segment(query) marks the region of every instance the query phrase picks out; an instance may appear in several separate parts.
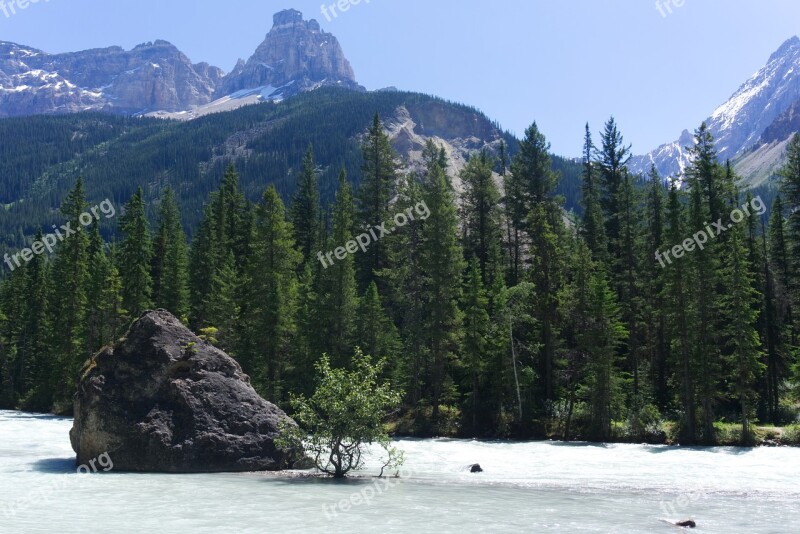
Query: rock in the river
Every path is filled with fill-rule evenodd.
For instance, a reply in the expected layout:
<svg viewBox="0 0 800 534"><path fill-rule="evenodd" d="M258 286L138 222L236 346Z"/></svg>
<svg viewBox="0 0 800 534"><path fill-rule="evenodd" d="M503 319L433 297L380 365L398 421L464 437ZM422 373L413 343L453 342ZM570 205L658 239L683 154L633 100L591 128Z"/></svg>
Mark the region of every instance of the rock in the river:
<svg viewBox="0 0 800 534"><path fill-rule="evenodd" d="M469 468L471 473L476 473L483 472L483 470L480 464L473 464L469 466Z"/></svg>
<svg viewBox="0 0 800 534"><path fill-rule="evenodd" d="M289 466L299 455L282 453L272 441L277 436L279 421L287 416L282 410L259 396L237 362L221 351L197 337L168 312L161 310L145 313L116 345L105 349L89 361L83 370L75 400L75 417L70 439L80 465L106 452L113 460L115 470L151 472L209 472L275 470Z"/></svg>

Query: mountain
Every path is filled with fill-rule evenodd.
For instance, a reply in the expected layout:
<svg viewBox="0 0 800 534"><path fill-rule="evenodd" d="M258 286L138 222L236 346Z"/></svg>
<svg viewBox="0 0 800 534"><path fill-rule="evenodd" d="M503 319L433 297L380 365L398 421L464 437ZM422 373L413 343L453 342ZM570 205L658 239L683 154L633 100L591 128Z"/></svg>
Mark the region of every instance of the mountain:
<svg viewBox="0 0 800 534"><path fill-rule="evenodd" d="M780 145L797 129L793 129L790 109L800 107L800 38L794 37L784 43L769 59L767 64L742 85L731 98L715 110L706 122L715 139L720 158L734 160L738 172L743 175L747 183L754 185L764 182L780 164L782 154ZM636 157L631 162L631 168L638 172L647 172L653 163L663 176L679 176L690 162L687 147L693 143L692 134L693 129L684 131L678 141L663 145L647 155ZM776 140L777 131L786 136Z"/></svg>
<svg viewBox="0 0 800 534"><path fill-rule="evenodd" d="M222 71L205 63L194 64L173 45L164 40L140 45L129 51L116 47L61 54L48 54L43 51L8 42L0 42L0 117L6 117L86 111L102 111L119 114L133 114L159 109L177 111L210 102L222 77Z"/></svg>
<svg viewBox="0 0 800 534"><path fill-rule="evenodd" d="M115 47L60 54L52 54L14 43L0 42L0 117L71 113L83 111L100 111L123 115L150 114L165 118L190 119L213 112L225 111L248 104L288 97L325 86L336 86L362 91L336 37L323 31L316 20L304 21L301 11L285 10L274 15L272 29L247 62L240 60L232 72L225 76L222 70L204 63L192 64L188 57L167 41L160 40L140 45L129 51Z"/></svg>
<svg viewBox="0 0 800 534"><path fill-rule="evenodd" d="M457 173L471 154L484 149L496 155L503 139L511 156L517 152L517 140L476 109L426 95L397 91L359 92L336 87L325 87L277 102L267 102L188 121L171 121L142 117L137 118L98 113L84 113L0 119L0 137L3 141L3 156L0 160L0 204L7 209L0 209L0 252L17 249L40 228L64 223L58 208L79 175L84 178L88 198L92 205L107 198L120 208L141 185L151 209L155 210L164 188L169 186L179 194L184 221L190 233L198 224L210 192L217 189L226 166L233 162L240 172L242 189L251 200L258 200L267 186L273 183L286 201L294 195L304 153L312 143L319 174L322 202L330 203L338 187L338 173L344 165L353 184L360 184L363 159L360 144L376 112L382 119L406 171L419 167L424 146L429 139L444 147L449 159L448 171L458 189ZM575 209L578 205L581 166L554 156L554 166L562 176L559 192L567 198L567 208ZM106 238L113 239L115 222L102 229Z"/></svg>
<svg viewBox="0 0 800 534"><path fill-rule="evenodd" d="M272 28L263 42L246 63L241 59L232 72L224 77L216 92L216 97L221 98L245 90L264 88L262 92L266 97L286 97L323 86L335 85L358 90L364 90L356 83L354 72L335 36L321 30L319 23L315 20L305 21L301 12L294 10L284 10L274 15Z"/></svg>

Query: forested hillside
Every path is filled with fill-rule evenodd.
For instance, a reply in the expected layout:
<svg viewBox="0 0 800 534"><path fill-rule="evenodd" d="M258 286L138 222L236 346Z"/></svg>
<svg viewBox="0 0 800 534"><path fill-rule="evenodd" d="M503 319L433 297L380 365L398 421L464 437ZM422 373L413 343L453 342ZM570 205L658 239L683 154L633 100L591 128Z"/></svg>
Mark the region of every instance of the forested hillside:
<svg viewBox="0 0 800 534"><path fill-rule="evenodd" d="M388 362L387 376L405 401L394 421L397 432L416 435L523 436L693 443L754 442L757 423L790 423L797 417L797 279L800 244L800 136L794 140L785 173L784 198L777 198L768 226L764 199L738 191L731 166L718 163L712 137L704 125L696 131L692 165L684 178L689 188L667 187L655 171L644 181L627 170L628 148L613 119L606 124L597 147L587 126L580 188L582 211L572 222L564 218L563 183L545 137L533 123L522 140L495 156L479 151L457 175L464 190L456 196L445 150L430 141L423 154L423 172L405 175L378 114L357 143L359 109L338 109L344 94L329 92L309 98L320 105L285 119L281 106L265 105L206 120L198 126L94 117L60 118L65 132L79 120L87 123L86 152L70 160L71 171L87 178L67 181L67 174L35 186L55 192L70 187L56 217L87 229L61 241L52 260L38 253L13 272L0 291L0 399L2 406L41 410L69 411L75 381L89 355L115 339L147 308L164 307L238 360L263 396L286 407L291 394L310 392L313 365L326 353L336 367L348 367L357 348ZM96 198L129 194L125 209L116 213L119 242L105 247L97 221L84 217ZM254 152L237 167L213 156L214 146L248 126L268 132L245 145ZM374 96L379 110L428 98L383 94ZM194 168L202 158L224 168L221 183ZM70 156L55 134L51 170ZM136 186L139 165L162 177ZM14 206L33 221L43 207L30 203ZM29 129L42 136L45 119L28 119ZM99 125L122 132L105 138ZM28 173L47 174L36 161ZM185 229L197 218L190 243ZM317 133L301 137L297 126ZM184 169L180 180L169 167Z"/></svg>
<svg viewBox="0 0 800 534"><path fill-rule="evenodd" d="M257 201L266 186L273 183L285 202L295 193L302 158L309 143L313 145L318 166L321 200L326 207L333 199L340 167L347 166L351 183L357 185L361 179L359 137L366 132L376 111L386 119L400 106L405 106L428 135L472 135L486 143L495 137L504 139L512 157L516 150L516 141L475 109L419 94L398 92L363 93L330 88L300 95L280 103L265 103L185 122L95 114L17 118L0 120L0 201L7 209L0 211L0 252L19 249L39 231L64 222L57 210L78 176L83 177L88 200L99 202L108 198L121 207L140 186L149 207L157 203L166 188L173 189L182 206L182 220L190 237L199 223L208 194L219 186L226 165L235 164L240 175L242 191L249 200ZM580 166L558 158L564 175L563 188L569 207L577 208ZM100 229L107 240L118 237L114 224ZM148 216L156 215L151 207Z"/></svg>

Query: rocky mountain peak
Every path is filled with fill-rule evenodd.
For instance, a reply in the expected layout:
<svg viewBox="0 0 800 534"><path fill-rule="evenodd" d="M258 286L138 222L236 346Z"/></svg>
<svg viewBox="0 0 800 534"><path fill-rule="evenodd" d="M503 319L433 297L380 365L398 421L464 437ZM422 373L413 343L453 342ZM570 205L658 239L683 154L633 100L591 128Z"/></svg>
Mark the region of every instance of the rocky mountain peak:
<svg viewBox="0 0 800 534"><path fill-rule="evenodd" d="M719 157L723 161L728 160L735 161L754 147L768 128L800 98L800 38L795 36L783 43L781 47L771 55L767 63L753 75L724 103L718 107L706 121L708 127L714 138ZM663 176L679 177L690 162L685 133L679 141L663 145L647 155L634 158L630 164L634 172L645 172L654 164ZM699 120L692 130L700 125Z"/></svg>
<svg viewBox="0 0 800 534"><path fill-rule="evenodd" d="M302 12L294 9L288 9L276 13L273 17L273 23L274 27L286 25L292 25L305 22L304 21Z"/></svg>
<svg viewBox="0 0 800 534"><path fill-rule="evenodd" d="M780 48L777 51L773 53L769 60L771 62L778 60L783 57L796 53L800 50L800 37L796 36L793 36L782 44Z"/></svg>
<svg viewBox="0 0 800 534"><path fill-rule="evenodd" d="M336 37L323 31L316 20L304 20L302 13L291 9L274 14L274 26L246 63L239 63L229 75L225 77L216 92L218 98L247 90L258 91L266 98L283 98L322 86L335 85L356 89L361 89L356 82L353 70Z"/></svg>

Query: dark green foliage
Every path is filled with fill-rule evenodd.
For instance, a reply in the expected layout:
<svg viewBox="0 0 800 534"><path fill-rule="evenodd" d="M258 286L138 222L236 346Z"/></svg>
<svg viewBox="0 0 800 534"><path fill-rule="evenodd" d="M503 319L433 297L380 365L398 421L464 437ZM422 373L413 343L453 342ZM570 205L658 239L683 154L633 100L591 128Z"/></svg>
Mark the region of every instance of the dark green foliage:
<svg viewBox="0 0 800 534"><path fill-rule="evenodd" d="M0 150L24 165L0 190L8 209L0 211L0 240L15 247L29 246L41 222L77 225L89 198L130 199L115 228L95 224L60 242L52 259L39 254L0 283L0 407L68 411L78 373L87 356L118 337L129 321L150 306L166 307L238 360L262 395L285 406L294 393L313 399L312 369L320 370L326 391L320 404L295 405L320 436L342 436L318 418L319 413L352 419L353 412L382 441L385 411L351 397L379 387L387 408L404 392L395 420L399 432L429 435L551 437L606 440L664 440L662 417L678 422L680 443L714 442L714 423L721 418L741 420L745 438L759 421L784 422L792 418L789 396L796 389L797 303L800 238L800 139L793 142L769 228L752 212L699 247L692 237L741 206L732 166L719 164L709 130L699 127L684 184L667 189L655 170L647 178L630 174L626 164L630 152L612 118L596 150L587 126L583 163L551 156L546 138L534 123L520 143L510 137L473 155L461 170L433 142L424 147L420 174L402 175L382 122L404 104L426 119L426 132L452 126L440 123L441 100L403 93L356 93L327 89L276 104L264 104L183 124L92 115L0 121L0 134L14 124L21 133ZM371 242L365 251L347 246L356 236L396 217L406 213L408 223ZM42 152L50 161L27 157L22 142L49 138ZM475 111L451 105L452 121L474 124ZM345 472L350 449L335 451L334 474ZM386 361L385 366L366 365L360 350ZM81 170L87 180L71 180ZM338 250L333 264L326 252ZM288 213L283 200L294 199Z"/></svg>
<svg viewBox="0 0 800 534"><path fill-rule="evenodd" d="M125 212L120 219L120 224L123 237L118 258L118 267L122 281L122 305L131 318L138 318L142 312L152 307L152 286L151 263L153 255L151 236L148 222L146 218L143 193L140 187L125 207Z"/></svg>

